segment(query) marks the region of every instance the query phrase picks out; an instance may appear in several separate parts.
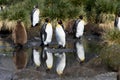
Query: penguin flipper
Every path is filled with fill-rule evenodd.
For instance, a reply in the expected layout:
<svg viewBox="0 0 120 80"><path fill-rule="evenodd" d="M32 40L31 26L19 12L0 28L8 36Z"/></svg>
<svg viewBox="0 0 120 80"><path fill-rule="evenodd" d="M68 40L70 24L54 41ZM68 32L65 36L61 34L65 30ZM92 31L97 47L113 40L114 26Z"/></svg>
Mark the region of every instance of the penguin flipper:
<svg viewBox="0 0 120 80"><path fill-rule="evenodd" d="M41 42L43 43L46 39L46 31L45 33L46 25L48 24L44 23L40 31L41 31L40 36L41 34L40 38L41 36Z"/></svg>
<svg viewBox="0 0 120 80"><path fill-rule="evenodd" d="M115 27L117 27L118 22L118 18L116 18L114 24Z"/></svg>

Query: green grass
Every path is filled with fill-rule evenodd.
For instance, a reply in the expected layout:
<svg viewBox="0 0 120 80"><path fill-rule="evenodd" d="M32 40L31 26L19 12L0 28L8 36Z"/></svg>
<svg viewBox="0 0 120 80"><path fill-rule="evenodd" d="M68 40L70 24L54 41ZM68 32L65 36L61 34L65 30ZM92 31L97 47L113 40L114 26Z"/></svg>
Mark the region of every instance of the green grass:
<svg viewBox="0 0 120 80"><path fill-rule="evenodd" d="M104 41L104 42L108 43L108 45L116 44L120 44L120 31L117 29L111 29L107 31L106 29L106 31L102 37Z"/></svg>
<svg viewBox="0 0 120 80"><path fill-rule="evenodd" d="M120 45L113 45L109 46L105 46L107 47L103 46L105 47L101 50L100 58L102 59L102 63L104 63L109 69L114 70L118 70L118 69L120 65Z"/></svg>
<svg viewBox="0 0 120 80"><path fill-rule="evenodd" d="M75 18L81 14L83 15L90 20L95 22L96 17L100 15L101 13L105 13L110 14L117 13L117 10L119 10L119 1L103 0L97 0L93 1L87 0L80 0L82 1L73 0L75 1L71 0L72 1L68 0L62 0L58 1L54 0L21 0L23 1L16 0L12 0L12 4L11 1L11 0L10 1L6 0L1 0L0 3L1 4L8 5L8 9L2 13L0 14L2 19L8 19L12 20L11 19L15 20L19 18L21 18L26 22L31 22L29 21L30 17L30 13L34 5L38 4L41 14L40 16L43 17L48 17L48 16L53 19L60 18L64 19L69 18ZM88 14L89 16L86 15Z"/></svg>

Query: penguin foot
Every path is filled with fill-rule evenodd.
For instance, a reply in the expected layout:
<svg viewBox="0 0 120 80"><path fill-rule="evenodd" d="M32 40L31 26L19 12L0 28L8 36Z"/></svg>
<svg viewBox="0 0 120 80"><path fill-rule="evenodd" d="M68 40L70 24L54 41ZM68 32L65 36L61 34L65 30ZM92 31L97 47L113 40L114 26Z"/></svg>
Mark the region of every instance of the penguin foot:
<svg viewBox="0 0 120 80"><path fill-rule="evenodd" d="M76 39L76 36L74 34L73 39Z"/></svg>
<svg viewBox="0 0 120 80"><path fill-rule="evenodd" d="M41 42L40 46L44 46L43 42L42 44Z"/></svg>
<svg viewBox="0 0 120 80"><path fill-rule="evenodd" d="M39 71L40 69L40 67L36 67L36 70Z"/></svg>
<svg viewBox="0 0 120 80"><path fill-rule="evenodd" d="M51 70L47 68L46 71L47 73Z"/></svg>
<svg viewBox="0 0 120 80"><path fill-rule="evenodd" d="M80 64L83 65L84 63L84 61L80 61Z"/></svg>
<svg viewBox="0 0 120 80"><path fill-rule="evenodd" d="M23 47L23 45L19 44L15 45L15 48L18 49L22 49Z"/></svg>
<svg viewBox="0 0 120 80"><path fill-rule="evenodd" d="M63 45L59 45L58 48L63 49L65 49L65 45L63 48Z"/></svg>
<svg viewBox="0 0 120 80"><path fill-rule="evenodd" d="M40 46L44 47L48 47L50 45L48 44L41 43Z"/></svg>
<svg viewBox="0 0 120 80"><path fill-rule="evenodd" d="M81 40L82 40L82 36L78 37L76 37L76 39Z"/></svg>
<svg viewBox="0 0 120 80"><path fill-rule="evenodd" d="M50 46L48 45L50 44L47 44L43 46L47 47Z"/></svg>
<svg viewBox="0 0 120 80"><path fill-rule="evenodd" d="M58 48L62 48L64 46L60 45L59 44Z"/></svg>

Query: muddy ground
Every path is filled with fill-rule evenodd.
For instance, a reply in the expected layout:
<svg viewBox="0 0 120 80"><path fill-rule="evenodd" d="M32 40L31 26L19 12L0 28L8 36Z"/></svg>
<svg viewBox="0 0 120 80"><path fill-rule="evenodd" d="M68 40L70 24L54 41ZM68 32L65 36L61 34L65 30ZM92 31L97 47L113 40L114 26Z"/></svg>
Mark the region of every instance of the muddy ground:
<svg viewBox="0 0 120 80"><path fill-rule="evenodd" d="M106 66L99 62L100 61L96 62L98 54L97 56L95 55L91 56L90 53L86 51L85 53L86 55L86 59L84 63L81 63L71 54L75 52L69 52L68 50L68 53L66 52L67 57L66 66L64 70L62 75L58 75L55 70L55 65L53 65L53 68L49 71L47 71L45 66L43 65L39 66L41 67L36 67L34 63L32 61L30 57L31 57L30 52L31 54L31 51L27 51L28 56L27 63L25 67L21 69L16 69L16 66L13 60L13 54L12 54L14 50L11 50L14 48L11 41L7 39L1 39L11 44L11 49L9 53L9 54L0 53L0 80L117 80L117 73L107 69ZM34 39L28 40L28 43L26 44L27 50L32 50L33 45L34 46L41 47L39 46L40 44L39 37L34 37ZM97 38L93 36L87 36L83 38L89 40L87 41L97 40ZM66 40L69 41L70 44L75 40L73 39L71 37ZM53 50L53 48L57 46L55 46L53 47L52 45L55 45L56 43L54 40L51 44ZM66 49L70 49L69 44L68 45ZM90 56L88 56L89 54Z"/></svg>

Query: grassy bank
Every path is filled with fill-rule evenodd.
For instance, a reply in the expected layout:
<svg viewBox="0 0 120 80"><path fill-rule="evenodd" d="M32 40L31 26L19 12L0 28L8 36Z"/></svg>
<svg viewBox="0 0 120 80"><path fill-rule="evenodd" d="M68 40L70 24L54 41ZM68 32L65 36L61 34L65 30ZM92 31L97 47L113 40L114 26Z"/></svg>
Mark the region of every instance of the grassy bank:
<svg viewBox="0 0 120 80"><path fill-rule="evenodd" d="M105 22L106 20L109 21L113 20L114 16L113 18L112 15L118 13L119 7L119 0L115 0L111 2L111 0L95 0L91 1L87 0L79 0L81 1L73 0L62 0L58 1L54 0L20 0L22 1L16 0L12 0L12 2L11 4L11 0L9 1L5 0L1 0L0 2L1 6L3 3L6 7L6 9L4 11L0 12L0 16L2 20L5 19L12 20L16 20L20 18L26 23L24 24L29 24L30 22L30 14L32 9L34 5L38 4L40 11L41 14L40 17L41 18L50 16L49 17L53 20L57 18L64 19L62 20L69 19L73 19L77 17L82 14L85 18L85 20L93 22Z"/></svg>

